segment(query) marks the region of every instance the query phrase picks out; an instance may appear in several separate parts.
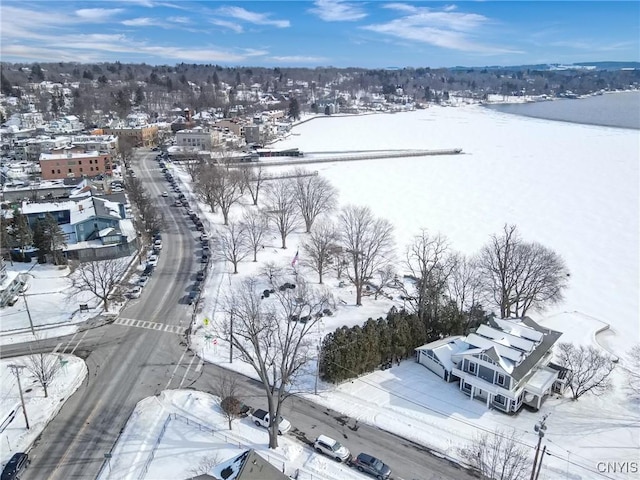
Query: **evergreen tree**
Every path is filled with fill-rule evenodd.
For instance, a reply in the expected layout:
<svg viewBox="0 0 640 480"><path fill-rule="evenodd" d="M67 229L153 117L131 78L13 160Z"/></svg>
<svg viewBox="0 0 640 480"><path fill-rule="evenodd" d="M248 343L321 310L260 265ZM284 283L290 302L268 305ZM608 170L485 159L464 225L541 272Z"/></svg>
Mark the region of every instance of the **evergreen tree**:
<svg viewBox="0 0 640 480"><path fill-rule="evenodd" d="M30 227L26 216L15 211L14 214L14 218L12 235L15 243L20 249L22 255L24 255L24 250L31 246L33 241L33 233Z"/></svg>
<svg viewBox="0 0 640 480"><path fill-rule="evenodd" d="M289 106L289 117L293 119L294 120L299 120L300 118L300 106L298 100L294 97L290 99Z"/></svg>
<svg viewBox="0 0 640 480"><path fill-rule="evenodd" d="M5 76L3 72L0 77L0 89L1 93L7 96L11 96L13 93L13 88L11 83Z"/></svg>
<svg viewBox="0 0 640 480"><path fill-rule="evenodd" d="M51 214L47 214L44 219L39 219L34 226L33 233L33 244L38 250L38 259L43 262L46 255L51 254L55 265L57 265L64 260L62 249L66 244L66 236L58 224L56 220Z"/></svg>

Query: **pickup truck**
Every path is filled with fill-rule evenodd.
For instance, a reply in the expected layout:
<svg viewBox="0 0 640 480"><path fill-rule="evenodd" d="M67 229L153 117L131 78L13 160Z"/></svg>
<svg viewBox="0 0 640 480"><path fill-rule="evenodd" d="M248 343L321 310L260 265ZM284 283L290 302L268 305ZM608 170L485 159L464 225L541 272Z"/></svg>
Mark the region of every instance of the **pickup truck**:
<svg viewBox="0 0 640 480"><path fill-rule="evenodd" d="M265 428L269 428L270 422L271 424L269 414L267 411L260 409L255 409L250 415L250 419L254 422L256 426L260 426ZM278 427L278 434L282 435L286 433L291 429L291 425L289 421L280 416Z"/></svg>

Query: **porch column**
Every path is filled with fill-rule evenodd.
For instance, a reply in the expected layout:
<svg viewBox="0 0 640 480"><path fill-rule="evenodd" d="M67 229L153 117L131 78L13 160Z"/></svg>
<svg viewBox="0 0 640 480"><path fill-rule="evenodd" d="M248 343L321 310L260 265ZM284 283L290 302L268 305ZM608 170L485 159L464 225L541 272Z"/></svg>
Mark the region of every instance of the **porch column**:
<svg viewBox="0 0 640 480"><path fill-rule="evenodd" d="M538 395L537 404L537 410L539 410L542 398L542 395Z"/></svg>
<svg viewBox="0 0 640 480"><path fill-rule="evenodd" d="M492 394L488 392L487 395L486 407L489 408L490 408L490 404L493 397L493 395Z"/></svg>
<svg viewBox="0 0 640 480"><path fill-rule="evenodd" d="M470 396L470 400L473 400L474 398L475 390L475 386L472 385L471 387Z"/></svg>

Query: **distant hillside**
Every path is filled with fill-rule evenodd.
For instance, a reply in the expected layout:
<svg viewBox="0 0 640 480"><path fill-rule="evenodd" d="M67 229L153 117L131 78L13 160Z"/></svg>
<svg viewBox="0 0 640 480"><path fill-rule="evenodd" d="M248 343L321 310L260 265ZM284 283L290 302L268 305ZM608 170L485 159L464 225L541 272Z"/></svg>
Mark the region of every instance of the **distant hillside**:
<svg viewBox="0 0 640 480"><path fill-rule="evenodd" d="M605 61L600 62L583 62L568 64L538 64L524 65L502 66L467 67L463 66L457 66L450 69L453 70L459 70L480 69L506 71L516 71L529 70L542 71L561 70L580 69L603 70L639 69L640 69L640 62L627 62Z"/></svg>

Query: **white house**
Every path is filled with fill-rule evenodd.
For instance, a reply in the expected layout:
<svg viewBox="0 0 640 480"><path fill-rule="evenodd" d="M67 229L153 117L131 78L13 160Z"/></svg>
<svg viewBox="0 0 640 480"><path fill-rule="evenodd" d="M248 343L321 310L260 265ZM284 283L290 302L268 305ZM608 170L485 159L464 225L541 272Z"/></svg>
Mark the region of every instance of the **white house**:
<svg viewBox="0 0 640 480"><path fill-rule="evenodd" d="M176 146L185 147L193 147L200 150L211 150L213 146L219 145L221 135L219 131L211 130L200 127L194 127L196 128L180 130L176 132Z"/></svg>
<svg viewBox="0 0 640 480"><path fill-rule="evenodd" d="M495 408L508 413L516 412L525 404L538 410L543 399L553 391L558 391L563 388L565 371L562 367L550 363L552 347L561 335L561 332L543 328L528 317L520 319L495 319L465 337L459 336L450 337L432 342L416 349L417 361L445 380L451 382L457 381L462 392L470 396L485 401L488 408Z"/></svg>

